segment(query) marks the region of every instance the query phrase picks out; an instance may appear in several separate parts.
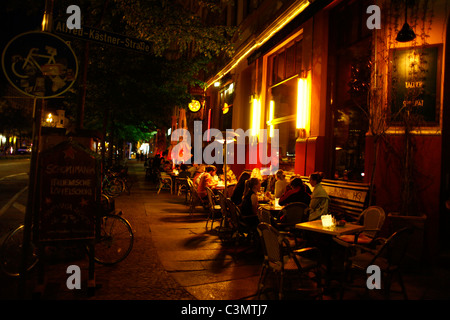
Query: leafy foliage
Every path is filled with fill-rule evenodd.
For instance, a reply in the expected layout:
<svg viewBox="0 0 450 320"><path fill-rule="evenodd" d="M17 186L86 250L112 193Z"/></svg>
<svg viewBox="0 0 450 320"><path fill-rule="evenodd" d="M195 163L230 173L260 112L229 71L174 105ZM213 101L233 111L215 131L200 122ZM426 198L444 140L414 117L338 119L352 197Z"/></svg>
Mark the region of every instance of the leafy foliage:
<svg viewBox="0 0 450 320"><path fill-rule="evenodd" d="M83 122L84 128L102 130L105 124L109 136L133 142L144 138L153 130L170 126L170 116L175 106L186 106L191 98L188 92L190 86L203 85L205 71L218 56L223 57L232 52L230 41L234 29L221 25L221 0L195 0L191 1L165 0L54 0L53 19L67 19L66 9L70 5L79 5L82 15L82 25L141 39L151 43L151 54L143 54L73 38L64 38L69 41L79 60L79 72L77 82L72 88L71 92L65 94L64 105L67 117L75 123L80 114L84 85L83 76L86 69L86 93ZM34 21L42 19L43 11L43 4L27 0L23 0L6 5L8 12L21 12L21 17L32 17ZM19 5L26 2L26 6Z"/></svg>

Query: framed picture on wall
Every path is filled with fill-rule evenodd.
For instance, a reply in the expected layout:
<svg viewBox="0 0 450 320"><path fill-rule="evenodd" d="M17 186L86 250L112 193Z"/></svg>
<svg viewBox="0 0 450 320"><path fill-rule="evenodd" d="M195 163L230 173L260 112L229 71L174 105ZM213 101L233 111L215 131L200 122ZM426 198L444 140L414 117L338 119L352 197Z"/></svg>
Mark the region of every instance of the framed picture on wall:
<svg viewBox="0 0 450 320"><path fill-rule="evenodd" d="M402 125L405 115L414 115L415 122L414 126L439 126L440 112L441 61L442 49L442 45L431 45L426 46L402 48L398 48L390 50L390 68L389 72L390 76L389 94L390 108L390 122L394 125Z"/></svg>

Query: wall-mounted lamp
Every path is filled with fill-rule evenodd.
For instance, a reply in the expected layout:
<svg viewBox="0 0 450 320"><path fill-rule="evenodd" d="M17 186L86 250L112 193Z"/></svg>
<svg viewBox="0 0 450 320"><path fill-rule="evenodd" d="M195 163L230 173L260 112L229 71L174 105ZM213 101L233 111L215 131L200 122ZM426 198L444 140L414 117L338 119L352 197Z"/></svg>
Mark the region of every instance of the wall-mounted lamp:
<svg viewBox="0 0 450 320"><path fill-rule="evenodd" d="M310 130L310 122L311 100L311 74L312 73L308 72L306 78L298 78L297 99L297 115L296 128L301 129L307 134Z"/></svg>
<svg viewBox="0 0 450 320"><path fill-rule="evenodd" d="M407 22L407 0L405 0L405 22L402 28L398 33L396 39L397 41L402 42L408 42L413 40L416 36L414 32Z"/></svg>
<svg viewBox="0 0 450 320"><path fill-rule="evenodd" d="M254 136L258 136L259 134L260 127L261 111L261 101L255 95L252 100L252 116L251 131L251 135Z"/></svg>

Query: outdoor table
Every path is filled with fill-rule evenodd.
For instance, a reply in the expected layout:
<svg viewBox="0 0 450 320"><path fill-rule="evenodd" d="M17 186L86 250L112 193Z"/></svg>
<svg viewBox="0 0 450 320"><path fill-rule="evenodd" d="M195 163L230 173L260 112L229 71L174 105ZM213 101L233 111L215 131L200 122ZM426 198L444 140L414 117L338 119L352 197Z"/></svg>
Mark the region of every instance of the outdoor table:
<svg viewBox="0 0 450 320"><path fill-rule="evenodd" d="M260 207L266 210L271 212L273 214L277 215L283 208L283 206L277 206L271 203L263 203L265 204L260 204Z"/></svg>
<svg viewBox="0 0 450 320"><path fill-rule="evenodd" d="M311 232L318 233L320 237L315 237L316 241L325 241L319 248L324 255L326 268L326 281L328 286L331 279L332 261L332 253L333 237L348 234L356 233L362 231L365 227L361 225L346 223L342 226L322 227L322 220L313 220L315 221L310 221L296 224L294 228L298 229Z"/></svg>
<svg viewBox="0 0 450 320"><path fill-rule="evenodd" d="M343 226L339 226L325 227L322 226L322 220L313 220L315 221L310 221L302 223L296 224L295 228L299 229L311 231L330 235L334 236L338 236L360 232L364 229L364 226L355 224L347 223Z"/></svg>

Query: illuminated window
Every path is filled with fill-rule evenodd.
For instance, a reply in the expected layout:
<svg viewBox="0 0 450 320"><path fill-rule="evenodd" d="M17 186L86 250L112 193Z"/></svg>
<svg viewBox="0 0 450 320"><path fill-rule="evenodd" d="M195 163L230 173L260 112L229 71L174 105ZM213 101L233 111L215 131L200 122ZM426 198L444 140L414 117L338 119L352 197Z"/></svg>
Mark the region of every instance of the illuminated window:
<svg viewBox="0 0 450 320"><path fill-rule="evenodd" d="M292 41L268 57L268 81L270 85L267 92L266 117L269 136L273 137L274 129L278 129L279 139L280 163L280 168L288 170L293 169L295 161L295 146L298 132L297 125L299 86L299 78L302 68L302 42L301 37ZM305 97L302 93L301 97ZM305 119L302 115L301 119Z"/></svg>

